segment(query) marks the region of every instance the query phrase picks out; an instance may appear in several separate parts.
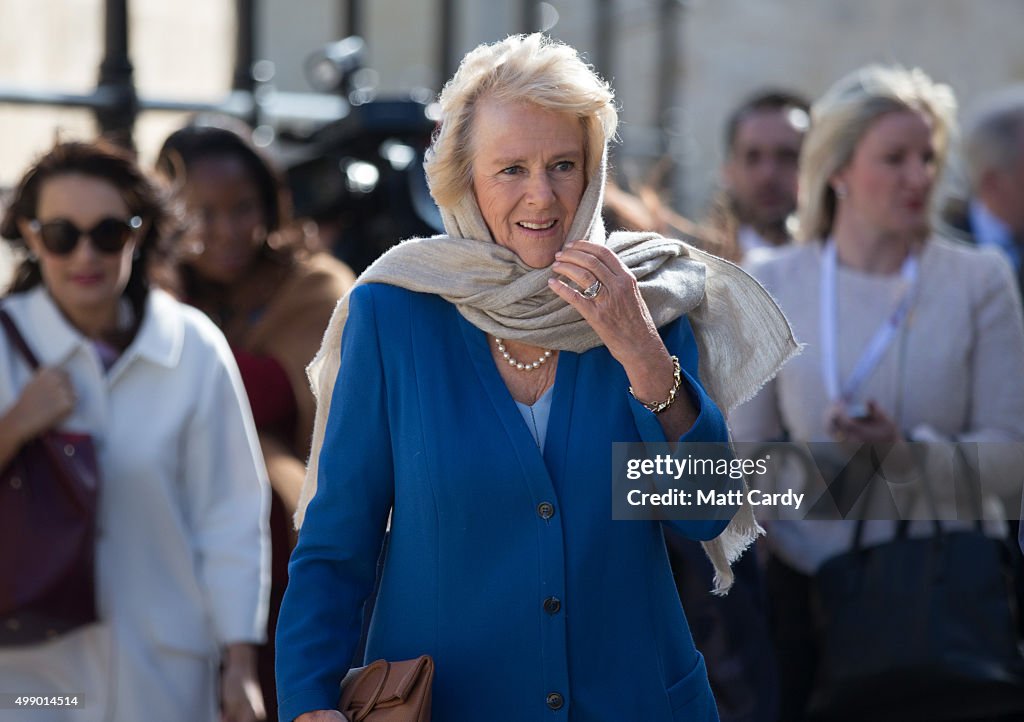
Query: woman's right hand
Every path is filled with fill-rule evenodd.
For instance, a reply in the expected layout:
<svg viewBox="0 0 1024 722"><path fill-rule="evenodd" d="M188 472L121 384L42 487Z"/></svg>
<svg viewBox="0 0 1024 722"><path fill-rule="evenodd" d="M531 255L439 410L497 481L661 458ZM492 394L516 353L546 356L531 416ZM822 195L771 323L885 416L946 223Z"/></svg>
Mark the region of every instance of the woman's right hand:
<svg viewBox="0 0 1024 722"><path fill-rule="evenodd" d="M296 718L294 722L348 722L347 717L337 710L319 710L305 713Z"/></svg>
<svg viewBox="0 0 1024 722"><path fill-rule="evenodd" d="M16 423L19 437L23 443L36 437L54 427L71 414L76 404L77 398L69 376L65 371L57 368L43 368L37 372L23 389L17 401L8 413L9 419Z"/></svg>

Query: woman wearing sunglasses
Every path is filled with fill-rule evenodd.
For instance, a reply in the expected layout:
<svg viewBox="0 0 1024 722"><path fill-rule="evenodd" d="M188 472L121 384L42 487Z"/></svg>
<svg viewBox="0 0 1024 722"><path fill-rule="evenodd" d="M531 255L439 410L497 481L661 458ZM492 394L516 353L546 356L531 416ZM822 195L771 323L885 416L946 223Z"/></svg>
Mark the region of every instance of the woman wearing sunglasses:
<svg viewBox="0 0 1024 722"><path fill-rule="evenodd" d="M255 432L235 362L220 332L202 314L147 286L146 271L167 216L158 193L129 157L100 143L60 143L40 159L21 180L0 226L0 233L28 252L1 304L44 367L34 374L6 337L0 337L0 468L4 467L27 441L54 427L91 434L96 445L101 478L96 555L96 600L100 621L36 645L0 648L0 692L22 695L79 695L85 704L72 715L77 720L217 720L219 687L224 720L255 720L263 716L252 647L263 639L266 601L266 531L267 485ZM4 720L68 719L67 709L5 710ZM222 662L221 684L215 675Z"/></svg>

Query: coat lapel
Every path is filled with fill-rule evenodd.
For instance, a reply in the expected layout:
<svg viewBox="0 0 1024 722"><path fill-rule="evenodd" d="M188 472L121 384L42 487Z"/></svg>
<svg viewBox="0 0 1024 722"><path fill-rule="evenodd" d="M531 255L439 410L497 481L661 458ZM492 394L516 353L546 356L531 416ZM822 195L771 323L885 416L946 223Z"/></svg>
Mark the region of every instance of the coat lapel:
<svg viewBox="0 0 1024 722"><path fill-rule="evenodd" d="M568 441L568 426L575 384L578 355L570 352L560 352L554 385L552 405L545 442L545 452L542 456L514 401L496 367L485 334L475 327L459 314L459 321L464 341L481 385L509 439L511 452L518 458L526 480L536 498L548 498L554 486L551 470L561 471L565 456L565 448Z"/></svg>

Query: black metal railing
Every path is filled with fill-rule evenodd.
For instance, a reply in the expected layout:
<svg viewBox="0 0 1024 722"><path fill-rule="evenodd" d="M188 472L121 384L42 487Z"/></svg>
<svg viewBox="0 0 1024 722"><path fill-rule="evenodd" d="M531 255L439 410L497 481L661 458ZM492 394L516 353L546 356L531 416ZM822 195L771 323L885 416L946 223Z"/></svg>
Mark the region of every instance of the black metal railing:
<svg viewBox="0 0 1024 722"><path fill-rule="evenodd" d="M261 92L252 70L258 54L255 42L259 0L235 0L236 32L232 89L217 103L140 96L137 91L129 51L129 0L104 0L104 50L95 90L87 93L70 93L52 89L24 88L0 84L0 104L38 105L92 109L100 133L132 148L135 123L141 111L218 112L240 117L254 125L291 102L299 113L315 105L317 110L310 119L325 123L336 118L332 107L321 94L320 103L311 103L311 94L276 93L270 100ZM643 136L631 142L635 156L666 157L670 112L679 102L676 78L681 52L679 35L685 3L681 0L654 0L659 20L659 70L654 94L656 125L650 129L634 128ZM614 21L615 0L593 0L595 13L594 40L591 59L605 77L614 80L616 67ZM441 27L437 37L438 87L455 71L457 0L436 0ZM366 29L363 0L342 0L340 35L361 36ZM536 0L520 0L520 31L538 30L541 22L541 3Z"/></svg>
<svg viewBox="0 0 1024 722"><path fill-rule="evenodd" d="M255 82L253 75L256 0L235 0L237 27L233 88L221 102L212 103L144 97L138 95L134 81L134 72L129 53L129 17L127 0L104 0L104 48L96 88L88 93L70 93L53 90L23 88L0 84L0 104L31 105L85 108L93 111L101 134L127 147L132 147L135 122L141 111L222 112L254 121L259 108L254 96Z"/></svg>

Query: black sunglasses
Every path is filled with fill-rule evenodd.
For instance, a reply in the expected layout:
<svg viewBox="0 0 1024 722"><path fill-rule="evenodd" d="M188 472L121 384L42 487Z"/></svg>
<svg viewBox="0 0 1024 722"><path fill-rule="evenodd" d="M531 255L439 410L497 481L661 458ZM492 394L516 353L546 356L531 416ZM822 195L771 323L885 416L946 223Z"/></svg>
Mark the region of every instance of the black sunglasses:
<svg viewBox="0 0 1024 722"><path fill-rule="evenodd" d="M104 218L90 229L81 229L68 219L59 219L43 222L36 220L30 222L30 228L39 235L46 250L54 255L67 255L73 252L83 235L88 235L94 248L103 253L110 254L119 253L129 241L133 233L142 226L142 219L138 216L134 216L127 220L111 217Z"/></svg>

